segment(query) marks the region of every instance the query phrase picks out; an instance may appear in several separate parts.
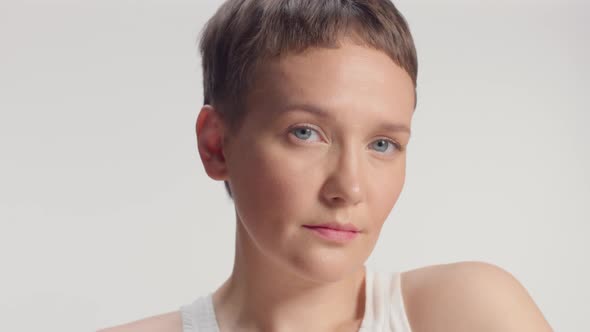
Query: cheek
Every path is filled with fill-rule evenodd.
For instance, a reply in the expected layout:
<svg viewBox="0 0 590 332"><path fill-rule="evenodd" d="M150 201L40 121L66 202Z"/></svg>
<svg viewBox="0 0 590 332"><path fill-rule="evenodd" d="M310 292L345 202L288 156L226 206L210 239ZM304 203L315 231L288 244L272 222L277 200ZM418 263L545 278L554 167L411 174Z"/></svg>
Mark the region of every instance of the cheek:
<svg viewBox="0 0 590 332"><path fill-rule="evenodd" d="M380 229L388 216L394 207L403 189L405 181L405 158L400 158L399 162L395 164L392 168L384 169L371 173L376 177L369 180L368 185L367 199L370 203L370 212L372 216L371 220L375 223L374 226Z"/></svg>
<svg viewBox="0 0 590 332"><path fill-rule="evenodd" d="M234 194L234 202L243 222L253 227L265 224L264 229L272 229L275 233L278 227L287 223L302 222L304 220L297 220L302 211L307 211L314 198L314 173L308 162L270 149L255 148L243 153L239 163L237 171L231 174L232 190Z"/></svg>

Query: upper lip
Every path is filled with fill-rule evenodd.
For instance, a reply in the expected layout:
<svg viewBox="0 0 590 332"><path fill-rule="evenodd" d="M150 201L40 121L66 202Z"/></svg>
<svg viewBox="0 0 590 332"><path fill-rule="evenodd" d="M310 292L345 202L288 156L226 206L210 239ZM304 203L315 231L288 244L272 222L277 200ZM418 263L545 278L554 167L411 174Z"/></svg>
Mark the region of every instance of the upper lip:
<svg viewBox="0 0 590 332"><path fill-rule="evenodd" d="M308 225L304 225L304 227L317 228L326 228L343 231L359 232L359 229L351 223L343 224L336 222L327 222L327 223Z"/></svg>

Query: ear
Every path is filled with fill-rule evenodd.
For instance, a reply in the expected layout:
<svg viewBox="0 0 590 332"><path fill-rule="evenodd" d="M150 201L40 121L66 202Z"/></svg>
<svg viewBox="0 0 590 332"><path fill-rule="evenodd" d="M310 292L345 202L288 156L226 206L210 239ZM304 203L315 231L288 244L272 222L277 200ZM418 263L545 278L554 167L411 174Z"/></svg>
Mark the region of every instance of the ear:
<svg viewBox="0 0 590 332"><path fill-rule="evenodd" d="M196 130L198 150L206 172L208 176L215 180L228 180L228 175L226 161L223 148L224 137L226 129L223 120L222 115L212 105L204 105L201 109L196 122Z"/></svg>

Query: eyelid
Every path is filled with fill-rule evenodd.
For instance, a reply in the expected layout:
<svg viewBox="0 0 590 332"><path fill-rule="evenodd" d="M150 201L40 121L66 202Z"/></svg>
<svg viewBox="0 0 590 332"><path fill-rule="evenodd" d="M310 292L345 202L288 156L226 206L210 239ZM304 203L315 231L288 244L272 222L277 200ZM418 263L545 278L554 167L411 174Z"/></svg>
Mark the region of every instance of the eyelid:
<svg viewBox="0 0 590 332"><path fill-rule="evenodd" d="M307 123L299 123L294 125L293 125L289 127L289 131L290 130L297 128L302 128L300 127L307 128L316 130L319 129L317 126Z"/></svg>

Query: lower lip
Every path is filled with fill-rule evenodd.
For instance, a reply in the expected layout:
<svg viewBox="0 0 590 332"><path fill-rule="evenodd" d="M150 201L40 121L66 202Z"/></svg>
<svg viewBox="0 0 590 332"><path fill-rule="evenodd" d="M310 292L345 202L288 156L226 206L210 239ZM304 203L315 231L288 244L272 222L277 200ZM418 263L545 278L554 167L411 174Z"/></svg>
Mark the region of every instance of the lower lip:
<svg viewBox="0 0 590 332"><path fill-rule="evenodd" d="M340 242L347 242L352 240L358 236L358 232L352 231L344 231L321 227L315 227L303 226L307 229L311 230L315 234L323 238L331 241Z"/></svg>

